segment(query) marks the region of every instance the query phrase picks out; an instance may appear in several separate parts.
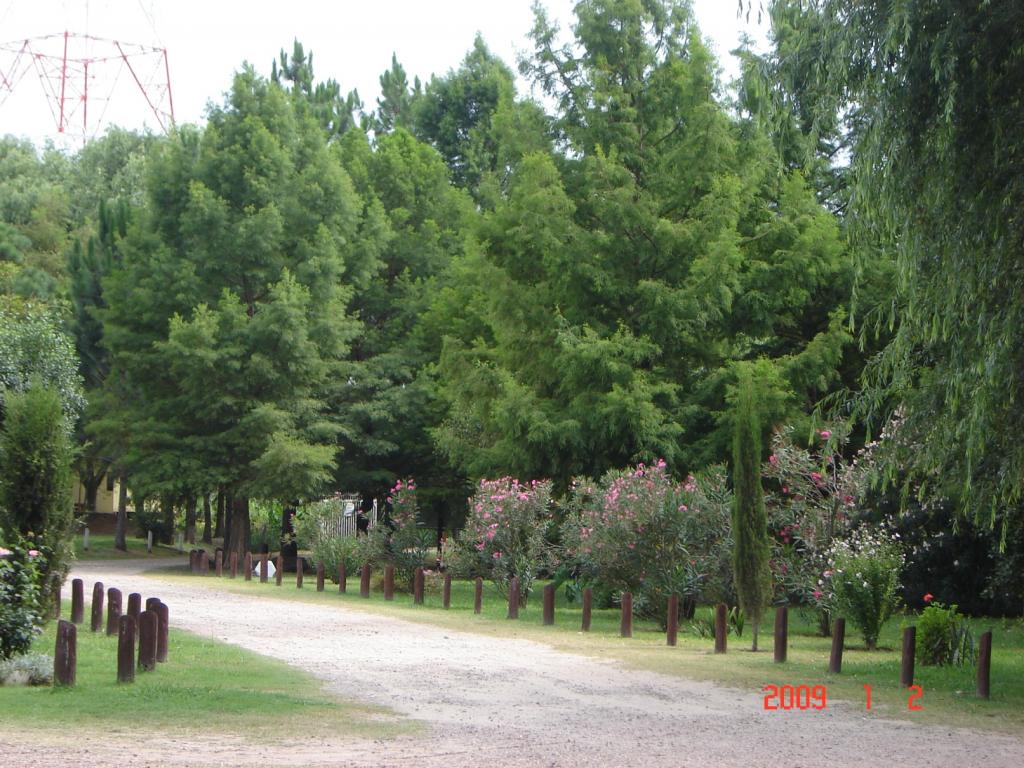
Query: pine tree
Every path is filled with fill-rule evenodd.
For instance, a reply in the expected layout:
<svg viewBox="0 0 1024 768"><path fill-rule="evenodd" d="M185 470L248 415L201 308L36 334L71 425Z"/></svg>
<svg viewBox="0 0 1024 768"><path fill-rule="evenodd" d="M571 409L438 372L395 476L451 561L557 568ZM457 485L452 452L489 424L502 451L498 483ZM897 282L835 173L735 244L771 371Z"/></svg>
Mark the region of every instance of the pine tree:
<svg viewBox="0 0 1024 768"><path fill-rule="evenodd" d="M734 490L733 528L734 548L733 556L735 585L740 605L751 624L753 637L752 650L757 652L759 628L764 610L771 598L771 580L768 568L769 548L767 533L767 522L761 483L761 430L753 378L747 365L739 367L739 378L734 400L733 484Z"/></svg>

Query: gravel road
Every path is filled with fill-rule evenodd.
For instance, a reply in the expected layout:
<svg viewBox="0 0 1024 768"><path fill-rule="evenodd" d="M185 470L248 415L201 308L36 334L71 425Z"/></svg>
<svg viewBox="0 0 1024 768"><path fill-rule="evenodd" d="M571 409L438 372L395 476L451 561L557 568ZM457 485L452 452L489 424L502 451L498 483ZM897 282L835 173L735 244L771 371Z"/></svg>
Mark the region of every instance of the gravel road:
<svg viewBox="0 0 1024 768"><path fill-rule="evenodd" d="M140 573L148 562L115 562L80 563L73 574L86 580L87 593L92 581L160 597L170 605L173 625L241 646L307 670L343 697L383 705L425 724L420 733L379 742L325 740L311 744L282 743L251 747L235 739L203 740L201 746L181 739L134 745L81 734L54 738L53 749L39 750L0 726L0 751L6 764L30 766L183 765L446 766L480 766L594 768L617 766L750 768L755 766L873 768L884 766L1016 768L1022 764L1024 739L869 717L851 706L831 705L824 711L764 712L760 694L623 668L615 663L559 652L536 642L486 637L328 606L231 594ZM269 616L281 631L265 632ZM125 763L124 747L133 756Z"/></svg>

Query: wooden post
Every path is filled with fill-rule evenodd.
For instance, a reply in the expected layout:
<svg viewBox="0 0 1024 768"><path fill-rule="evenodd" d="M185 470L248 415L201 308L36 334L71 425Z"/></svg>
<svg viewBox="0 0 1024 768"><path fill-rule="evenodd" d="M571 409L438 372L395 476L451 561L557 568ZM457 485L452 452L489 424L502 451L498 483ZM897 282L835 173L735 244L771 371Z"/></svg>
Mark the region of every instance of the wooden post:
<svg viewBox="0 0 1024 768"><path fill-rule="evenodd" d="M252 564L252 556L251 552L246 552L244 558L243 567L244 565L244 577L245 581L251 581L253 569Z"/></svg>
<svg viewBox="0 0 1024 768"><path fill-rule="evenodd" d="M394 597L394 566L385 566L383 590L384 588L384 599L388 601L392 601Z"/></svg>
<svg viewBox="0 0 1024 768"><path fill-rule="evenodd" d="M262 552L260 556L260 583L267 583L269 578L268 559L268 552Z"/></svg>
<svg viewBox="0 0 1024 768"><path fill-rule="evenodd" d="M151 610L155 612L157 606L161 602L159 598L155 597L151 597L146 599L145 606L145 610Z"/></svg>
<svg viewBox="0 0 1024 768"><path fill-rule="evenodd" d="M992 631L991 630L982 634L979 641L977 664L977 692L978 696L984 699L990 699L990 673L991 659Z"/></svg>
<svg viewBox="0 0 1024 768"><path fill-rule="evenodd" d="M72 610L71 621L75 624L79 624L83 622L84 618L84 584L82 579L77 578L72 580Z"/></svg>
<svg viewBox="0 0 1024 768"><path fill-rule="evenodd" d="M92 595L91 610L91 621L90 628L92 632L101 632L103 628L104 595L105 596L104 586L102 582L95 582Z"/></svg>
<svg viewBox="0 0 1024 768"><path fill-rule="evenodd" d="M715 621L715 653L727 653L727 606L723 603L716 604Z"/></svg>
<svg viewBox="0 0 1024 768"><path fill-rule="evenodd" d="M554 625L555 601L555 590L553 584L548 584L544 587L543 594L543 617L542 619L543 625Z"/></svg>
<svg viewBox="0 0 1024 768"><path fill-rule="evenodd" d="M633 605L632 593L628 592L623 592L621 599L620 635L625 638L632 637Z"/></svg>
<svg viewBox="0 0 1024 768"><path fill-rule="evenodd" d="M785 663L787 659L788 633L788 606L784 605L776 606L775 616L774 637L774 663Z"/></svg>
<svg viewBox="0 0 1024 768"><path fill-rule="evenodd" d="M296 555L296 589L303 589L304 577L304 559L300 556Z"/></svg>
<svg viewBox="0 0 1024 768"><path fill-rule="evenodd" d="M140 593L130 593L128 598L127 607L127 613L132 616L136 621L136 626L138 629L138 617L142 610L142 597Z"/></svg>
<svg viewBox="0 0 1024 768"><path fill-rule="evenodd" d="M414 573L414 604L420 605L424 604L424 571L422 567L417 567Z"/></svg>
<svg viewBox="0 0 1024 768"><path fill-rule="evenodd" d="M510 583L508 597L508 608L507 619L518 619L520 590L520 585L518 577L513 577Z"/></svg>
<svg viewBox="0 0 1024 768"><path fill-rule="evenodd" d="M482 611L482 598L483 580L480 576L475 579L474 600L474 614L480 614Z"/></svg>
<svg viewBox="0 0 1024 768"><path fill-rule="evenodd" d="M130 683L135 681L135 658L136 624L135 618L130 615L124 615L119 618L118 629L117 676L118 683Z"/></svg>
<svg viewBox="0 0 1024 768"><path fill-rule="evenodd" d="M371 568L367 562L362 566L360 584L360 596L363 598L370 598L370 592Z"/></svg>
<svg viewBox="0 0 1024 768"><path fill-rule="evenodd" d="M215 573L218 578L223 577L223 550L219 548L215 552Z"/></svg>
<svg viewBox="0 0 1024 768"><path fill-rule="evenodd" d="M828 670L830 674L841 674L843 652L845 636L845 619L842 617L834 619L832 631L832 644Z"/></svg>
<svg viewBox="0 0 1024 768"><path fill-rule="evenodd" d="M451 587L452 579L450 573L446 573L444 578L443 587L443 609L450 609L451 595Z"/></svg>
<svg viewBox="0 0 1024 768"><path fill-rule="evenodd" d="M155 611L158 623L157 630L157 644L156 661L161 663L168 662L169 621L169 608L164 602L158 602Z"/></svg>
<svg viewBox="0 0 1024 768"><path fill-rule="evenodd" d="M591 588L588 587L583 590L582 619L582 624L581 629L585 632L589 632L591 627L592 613L592 600L593 594Z"/></svg>
<svg viewBox="0 0 1024 768"><path fill-rule="evenodd" d="M75 686L77 658L77 628L74 623L63 620L59 620L57 628L54 662L54 686Z"/></svg>
<svg viewBox="0 0 1024 768"><path fill-rule="evenodd" d="M107 592L107 614L106 635L111 636L117 634L119 621L122 613L122 594L118 588L110 588Z"/></svg>
<svg viewBox="0 0 1024 768"><path fill-rule="evenodd" d="M343 560L338 567L338 577L339 593L346 593L347 589L347 575L345 562Z"/></svg>
<svg viewBox="0 0 1024 768"><path fill-rule="evenodd" d="M900 687L908 687L913 686L916 637L916 627L913 626L904 628L902 647L902 656L900 678Z"/></svg>
<svg viewBox="0 0 1024 768"><path fill-rule="evenodd" d="M231 552L229 555L229 574L231 579L235 579L237 577L238 563L238 556L237 552Z"/></svg>
<svg viewBox="0 0 1024 768"><path fill-rule="evenodd" d="M283 575L284 571L283 562L283 555L279 554L275 562L276 571L275 578L276 586L280 587L283 582Z"/></svg>
<svg viewBox="0 0 1024 768"><path fill-rule="evenodd" d="M325 570L322 562L318 562L316 568L316 592L323 592L325 585Z"/></svg>
<svg viewBox="0 0 1024 768"><path fill-rule="evenodd" d="M205 549L200 549L198 553L200 570L200 575L205 576L209 576L209 556Z"/></svg>
<svg viewBox="0 0 1024 768"><path fill-rule="evenodd" d="M677 643L678 623L679 599L677 595L671 595L669 598L667 613L667 645L676 647Z"/></svg>
<svg viewBox="0 0 1024 768"><path fill-rule="evenodd" d="M147 610L140 614L138 623L139 631L139 644L138 667L140 671L151 671L155 669L156 665L158 634L158 619L155 611Z"/></svg>

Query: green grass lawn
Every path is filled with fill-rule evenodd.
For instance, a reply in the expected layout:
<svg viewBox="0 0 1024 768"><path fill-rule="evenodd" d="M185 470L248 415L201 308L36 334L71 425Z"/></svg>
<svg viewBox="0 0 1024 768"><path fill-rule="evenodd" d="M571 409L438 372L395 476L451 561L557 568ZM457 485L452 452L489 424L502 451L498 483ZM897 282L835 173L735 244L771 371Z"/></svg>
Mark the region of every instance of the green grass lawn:
<svg viewBox="0 0 1024 768"><path fill-rule="evenodd" d="M414 726L381 708L341 701L324 692L318 680L279 661L222 643L170 628L169 659L152 672L137 672L135 684L116 683L117 638L90 632L87 623L77 628L78 667L75 688L0 686L0 708L4 725L25 729L54 730L137 731L138 724L144 723L148 737L157 732L215 732L261 739L280 739L282 733L299 740L324 736L382 738L409 732ZM32 650L53 655L56 622L50 622ZM64 604L64 616L70 613L70 603Z"/></svg>
<svg viewBox="0 0 1024 768"><path fill-rule="evenodd" d="M81 534L77 534L74 539L74 548L76 559L88 561L93 560L109 560L141 558L185 557L191 546L187 544L184 555L174 548L166 545L154 544L152 554L146 552L146 540L132 537L126 538L127 552L114 548L114 535L102 535L90 534L90 550L83 550L83 538Z"/></svg>
<svg viewBox="0 0 1024 768"><path fill-rule="evenodd" d="M974 634L993 629L992 697L988 702L975 697L975 668L917 667L915 682L924 688L919 711L908 710L908 692L899 687L901 620L892 619L881 634L879 651L868 652L854 629L848 625L842 675L830 676L827 671L831 639L817 636L812 621L795 610L790 612L790 645L786 664L773 664L771 610L763 621L759 653L750 653L750 625L741 639L730 634L728 654L714 655L712 638L700 638L685 621L676 647L667 647L664 634L654 622L636 619L632 639L619 638L619 610L594 610L590 633L580 632L581 607L567 605L561 590L556 600L556 626L546 627L541 624L540 586L516 622L506 619L507 605L490 584L485 582L483 614L472 614L473 586L471 582L453 582L451 610L442 609L440 593L427 593L425 606L414 606L409 594L396 594L395 602L384 602L378 576L370 600L359 598L359 577L349 577L347 594L338 594L337 585L329 583L324 594L315 593L315 579L306 574L304 590L295 589L294 574L286 574L284 586L227 579L203 578L203 585L239 593L331 604L487 635L537 640L561 650L617 660L630 667L725 684L743 690L759 693L764 685L827 685L828 702L871 717L903 718L924 723L974 727L1019 734L1024 733L1024 621L972 620ZM197 580L180 569L161 569L161 574L185 580ZM871 685L872 710L865 710L865 685ZM710 609L704 608L697 614L710 618Z"/></svg>

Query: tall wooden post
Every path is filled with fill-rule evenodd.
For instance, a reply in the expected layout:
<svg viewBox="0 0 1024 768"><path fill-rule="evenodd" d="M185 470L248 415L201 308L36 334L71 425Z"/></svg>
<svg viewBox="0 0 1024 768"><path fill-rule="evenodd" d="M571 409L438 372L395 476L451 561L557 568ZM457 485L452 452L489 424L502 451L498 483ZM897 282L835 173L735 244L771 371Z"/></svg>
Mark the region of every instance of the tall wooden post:
<svg viewBox="0 0 1024 768"><path fill-rule="evenodd" d="M155 613L157 617L157 644L156 661L160 663L168 662L169 620L169 609L167 605L159 600L155 607Z"/></svg>
<svg viewBox="0 0 1024 768"><path fill-rule="evenodd" d="M279 554L275 562L276 573L275 574L275 584L279 587L282 585L283 581L284 570L283 555Z"/></svg>
<svg viewBox="0 0 1024 768"><path fill-rule="evenodd" d="M845 637L845 618L839 617L833 621L832 636L832 643L828 671L832 674L841 674L842 660Z"/></svg>
<svg viewBox="0 0 1024 768"><path fill-rule="evenodd" d="M422 567L418 567L414 573L414 604L420 605L424 605L424 571Z"/></svg>
<svg viewBox="0 0 1024 768"><path fill-rule="evenodd" d="M592 613L592 601L593 595L591 587L588 587L583 590L582 601L582 622L581 629L585 632L589 632L591 627Z"/></svg>
<svg viewBox="0 0 1024 768"><path fill-rule="evenodd" d="M513 577L510 583L508 597L508 610L507 619L518 619L519 615L520 583L518 577Z"/></svg>
<svg viewBox="0 0 1024 768"><path fill-rule="evenodd" d="M979 641L977 663L977 676L976 683L978 696L985 699L990 699L990 675L991 659L992 631L990 630L981 635Z"/></svg>
<svg viewBox="0 0 1024 768"><path fill-rule="evenodd" d="M303 589L304 577L304 559L300 556L296 556L296 589Z"/></svg>
<svg viewBox="0 0 1024 768"><path fill-rule="evenodd" d="M139 629L139 647L138 666L141 671L151 671L155 669L158 643L158 619L155 611L147 610L140 614L138 623Z"/></svg>
<svg viewBox="0 0 1024 768"><path fill-rule="evenodd" d="M229 557L229 574L231 579L235 579L237 577L238 563L238 552L230 552Z"/></svg>
<svg viewBox="0 0 1024 768"><path fill-rule="evenodd" d="M482 611L482 599L483 581L481 577L476 577L474 585L474 614L480 614Z"/></svg>
<svg viewBox="0 0 1024 768"><path fill-rule="evenodd" d="M118 625L117 679L118 683L130 683L135 681L135 658L136 624L135 618L130 615L124 615L119 618Z"/></svg>
<svg viewBox="0 0 1024 768"><path fill-rule="evenodd" d="M394 566L389 565L385 567L383 588L384 592L384 599L388 601L392 601L394 597Z"/></svg>
<svg viewBox="0 0 1024 768"><path fill-rule="evenodd" d="M135 618L136 622L136 626L138 626L138 617L142 610L142 597L140 593L130 593L128 597L127 608L127 613Z"/></svg>
<svg viewBox="0 0 1024 768"><path fill-rule="evenodd" d="M72 580L72 608L71 621L75 624L79 624L83 622L84 618L84 584L82 579L77 578Z"/></svg>
<svg viewBox="0 0 1024 768"><path fill-rule="evenodd" d="M371 568L369 564L366 563L362 566L360 584L360 597L369 599L370 595Z"/></svg>
<svg viewBox="0 0 1024 768"><path fill-rule="evenodd" d="M252 556L251 552L246 552L244 558L244 577L245 581L251 581L253 571L252 560Z"/></svg>
<svg viewBox="0 0 1024 768"><path fill-rule="evenodd" d="M727 653L727 606L723 603L716 604L715 621L715 653Z"/></svg>
<svg viewBox="0 0 1024 768"><path fill-rule="evenodd" d="M451 592L452 578L450 573L446 573L444 578L443 587L443 609L450 609L451 597Z"/></svg>
<svg viewBox="0 0 1024 768"><path fill-rule="evenodd" d="M59 619L57 629L54 662L54 686L74 686L76 679L77 655L77 628L74 623Z"/></svg>
<svg viewBox="0 0 1024 768"><path fill-rule="evenodd" d="M260 558L260 583L267 583L269 578L268 557L268 552L262 552Z"/></svg>
<svg viewBox="0 0 1024 768"><path fill-rule="evenodd" d="M107 592L107 614L106 635L111 636L117 634L119 621L122 613L122 594L120 590L116 588L110 588Z"/></svg>
<svg viewBox="0 0 1024 768"><path fill-rule="evenodd" d="M346 593L347 587L347 575L345 562L343 560L338 567L338 577L339 593Z"/></svg>
<svg viewBox="0 0 1024 768"><path fill-rule="evenodd" d="M900 679L900 687L908 687L913 686L916 638L916 627L912 626L904 629L902 641L902 653Z"/></svg>
<svg viewBox="0 0 1024 768"><path fill-rule="evenodd" d="M103 622L104 600L105 594L103 582L95 582L92 595L91 610L91 621L90 628L92 632L100 632L103 628Z"/></svg>
<svg viewBox="0 0 1024 768"><path fill-rule="evenodd" d="M323 592L325 587L325 570L323 562L318 562L316 566L316 592Z"/></svg>
<svg viewBox="0 0 1024 768"><path fill-rule="evenodd" d="M631 592L623 592L621 599L620 635L625 638L632 637L633 607L633 600Z"/></svg>
<svg viewBox="0 0 1024 768"><path fill-rule="evenodd" d="M555 590L553 584L548 584L544 587L543 594L543 625L553 625L555 613Z"/></svg>
<svg viewBox="0 0 1024 768"><path fill-rule="evenodd" d="M671 595L669 599L667 613L667 645L672 646L677 646L679 599L677 595Z"/></svg>
<svg viewBox="0 0 1024 768"><path fill-rule="evenodd" d="M774 637L774 663L785 663L787 659L788 633L788 606L784 605L776 606L775 616Z"/></svg>

